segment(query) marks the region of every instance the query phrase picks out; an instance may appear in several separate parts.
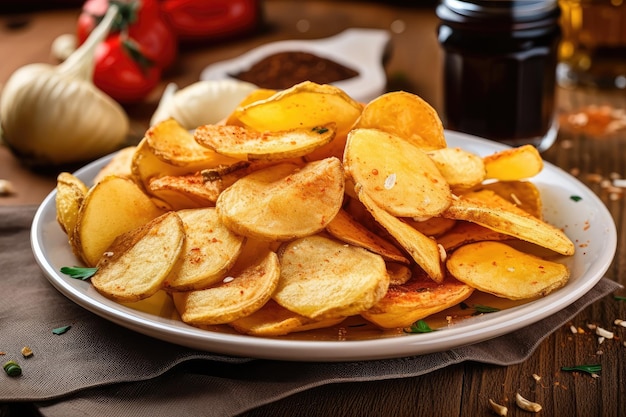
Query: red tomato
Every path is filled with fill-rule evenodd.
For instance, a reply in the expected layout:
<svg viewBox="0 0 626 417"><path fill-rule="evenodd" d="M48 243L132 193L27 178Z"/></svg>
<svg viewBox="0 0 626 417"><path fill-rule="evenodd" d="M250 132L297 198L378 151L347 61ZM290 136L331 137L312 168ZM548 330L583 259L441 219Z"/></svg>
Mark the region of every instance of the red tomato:
<svg viewBox="0 0 626 417"><path fill-rule="evenodd" d="M83 42L100 21L106 12L110 3L114 3L120 7L120 16L113 28L110 36L116 36L120 31L140 44L143 54L151 60L162 69L169 67L175 60L178 49L178 44L176 34L164 17L157 0L119 0L114 2L110 0L87 0L84 4L77 25L77 39L79 44Z"/></svg>
<svg viewBox="0 0 626 417"><path fill-rule="evenodd" d="M140 101L152 91L160 81L161 69L152 63L141 54L140 45L131 39L126 39L121 36L111 36L97 47L95 55L95 67L93 81L96 86L114 99L122 103L128 103Z"/></svg>
<svg viewBox="0 0 626 417"><path fill-rule="evenodd" d="M191 41L219 39L248 32L258 27L261 15L261 0L161 0L161 7L170 25L175 31L179 39Z"/></svg>

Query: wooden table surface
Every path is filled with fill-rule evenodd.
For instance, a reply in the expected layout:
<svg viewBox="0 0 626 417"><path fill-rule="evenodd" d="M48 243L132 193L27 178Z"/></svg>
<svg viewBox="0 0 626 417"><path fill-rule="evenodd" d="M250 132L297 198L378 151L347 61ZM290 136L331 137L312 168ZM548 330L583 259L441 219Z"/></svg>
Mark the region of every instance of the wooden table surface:
<svg viewBox="0 0 626 417"><path fill-rule="evenodd" d="M580 313L570 324L587 330L586 334L573 337L568 324L547 337L528 360L518 365L505 367L468 363L450 366L422 377L371 383L364 382L325 386L305 392L246 413L248 417L309 415L322 416L472 416L493 415L488 406L488 399L511 400L518 391L526 393L542 405L541 416L626 416L626 375L624 339L610 341L600 345L586 324L596 324L612 328L615 318L626 319L626 303L606 296ZM441 112L441 54L436 35L437 21L432 6L404 7L382 2L304 1L266 0L265 5L266 30L253 36L220 44L190 47L182 50L177 64L167 75L157 90L143 104L126 107L138 137L144 132L166 82L174 81L182 87L198 80L201 70L208 64L236 56L259 44L282 39L310 39L330 36L350 27L368 27L392 30L392 51L386 66L390 90L402 89L417 93ZM601 92L559 89L558 94L561 128L557 142L544 154L544 158L576 176L599 195L611 212L618 228L618 253L606 275L614 280L626 285L626 237L623 226L626 219L623 188L611 186L612 180L626 178L626 92ZM0 87L19 66L34 62L54 62L50 54L51 41L58 35L73 31L78 9L61 9L0 16ZM6 148L0 146L0 179L8 179L16 189L16 194L0 198L0 205L38 204L55 185L55 175L35 173L23 167ZM561 366L591 362L603 364L601 376L595 379L583 374L560 372ZM0 408L5 415L37 415L26 405ZM514 407L509 408L509 417L530 414ZM532 374L542 376L541 383L536 382ZM626 337L623 327L616 334Z"/></svg>

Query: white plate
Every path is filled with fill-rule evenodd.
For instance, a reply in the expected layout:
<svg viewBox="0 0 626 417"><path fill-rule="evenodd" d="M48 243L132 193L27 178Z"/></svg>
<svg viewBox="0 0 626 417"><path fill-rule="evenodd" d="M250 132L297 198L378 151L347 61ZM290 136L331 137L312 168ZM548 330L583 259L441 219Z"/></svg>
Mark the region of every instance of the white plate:
<svg viewBox="0 0 626 417"><path fill-rule="evenodd" d="M538 300L497 312L471 318L432 333L412 334L369 340L341 341L291 340L262 338L204 330L189 326L176 319L167 308L160 308L157 304L139 310L110 301L96 292L88 282L72 279L60 273L59 268L78 264L57 222L55 215L55 191L43 201L34 218L31 234L32 247L35 257L51 283L70 300L92 312L120 325L155 338L197 349L218 353L271 359L313 361L348 361L410 356L448 350L452 348L485 340L508 333L538 321L564 308L582 296L600 280L610 265L616 250L616 230L612 217L600 199L581 182L553 165L546 164L544 170L532 181L541 189L546 220L563 229L577 245L577 254L563 261L571 268L571 277L566 286ZM450 147L458 146L480 155L485 155L506 147L489 141L453 132L445 132ZM93 162L75 173L88 184L111 156ZM581 201L573 201L572 196L579 196Z"/></svg>
<svg viewBox="0 0 626 417"><path fill-rule="evenodd" d="M232 59L222 61L209 65L201 72L200 80L216 80L232 78L229 74L235 74L247 70L253 65L263 59L276 53L288 51L294 51L307 52L333 61L358 71L358 75L349 79L331 83L344 91L354 99L365 103L382 94L386 84L386 76L382 60L390 39L390 33L384 30L364 28L351 28L331 37L321 39L303 40L285 40L264 44Z"/></svg>

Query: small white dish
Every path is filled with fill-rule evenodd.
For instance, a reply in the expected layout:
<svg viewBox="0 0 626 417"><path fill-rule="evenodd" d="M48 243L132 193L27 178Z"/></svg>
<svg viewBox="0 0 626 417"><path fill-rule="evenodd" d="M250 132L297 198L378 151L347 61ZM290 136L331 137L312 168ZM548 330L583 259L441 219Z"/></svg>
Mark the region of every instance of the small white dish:
<svg viewBox="0 0 626 417"><path fill-rule="evenodd" d="M545 219L565 231L577 247L576 255L560 260L570 268L571 274L569 281L564 287L538 299L493 313L465 319L431 333L398 335L394 337L344 341L334 340L324 341L307 338L292 340L280 338L264 338L199 329L183 323L178 317L167 296L146 299L133 307L117 303L100 295L89 282L73 279L59 272L61 267L80 263L73 254L67 240L56 219L55 191L51 192L38 209L32 224L31 241L35 258L51 284L71 301L108 320L143 334L176 344L216 353L269 359L307 361L343 361L366 360L417 355L446 350L503 335L532 324L566 307L584 295L601 279L613 260L617 243L616 228L611 214L596 194L575 178L553 165L546 163L542 172L532 179L542 195ZM505 149L505 145L459 133L446 131L446 139L449 147L460 147L481 156ZM112 157L108 156L92 163L74 173L89 185L97 173ZM349 332L359 332L362 328L356 327Z"/></svg>
<svg viewBox="0 0 626 417"><path fill-rule="evenodd" d="M210 65L203 70L200 76L200 80L215 80L233 78L231 75L247 70L254 64L267 57L280 52L297 51L310 53L336 62L357 71L358 75L349 79L336 82L332 84L343 90L354 99L365 103L382 94L385 90L387 80L382 60L390 40L390 35L387 31L378 29L371 29L351 28L331 37L313 40L288 40L269 43L260 46L235 58Z"/></svg>

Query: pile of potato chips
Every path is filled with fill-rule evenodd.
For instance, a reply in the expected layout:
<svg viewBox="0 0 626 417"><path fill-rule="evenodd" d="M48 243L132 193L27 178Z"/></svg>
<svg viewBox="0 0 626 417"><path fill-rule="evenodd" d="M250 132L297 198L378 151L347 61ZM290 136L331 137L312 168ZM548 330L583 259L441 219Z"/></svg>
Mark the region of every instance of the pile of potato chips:
<svg viewBox="0 0 626 417"><path fill-rule="evenodd" d="M99 174L90 188L72 174L62 173L58 178L56 202L58 219L76 256L87 266L98 268L90 282L105 297L121 302L139 301L162 290L170 294L183 322L198 326L227 324L243 334L273 336L335 325L347 317L359 315L380 328L402 328L465 300L476 290L513 300L533 299L564 285L570 276L566 265L519 249L510 243L524 241L562 257L574 254L574 245L563 232L541 219L541 196L529 179L542 170L540 153L529 145L482 157L447 145L442 124L434 108L416 95L401 91L388 93L362 105L334 86L305 82L283 91L259 90L252 93L221 124L199 126L191 133L172 118L150 128L137 146L121 150Z"/></svg>

